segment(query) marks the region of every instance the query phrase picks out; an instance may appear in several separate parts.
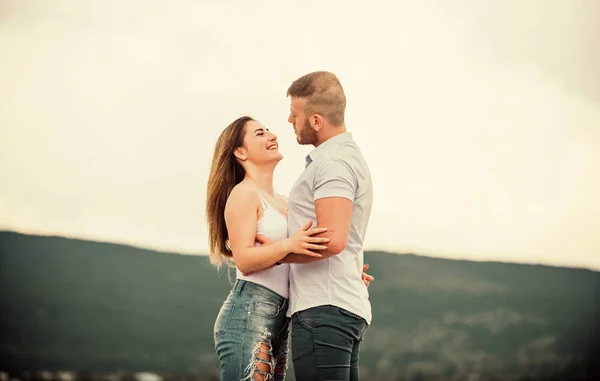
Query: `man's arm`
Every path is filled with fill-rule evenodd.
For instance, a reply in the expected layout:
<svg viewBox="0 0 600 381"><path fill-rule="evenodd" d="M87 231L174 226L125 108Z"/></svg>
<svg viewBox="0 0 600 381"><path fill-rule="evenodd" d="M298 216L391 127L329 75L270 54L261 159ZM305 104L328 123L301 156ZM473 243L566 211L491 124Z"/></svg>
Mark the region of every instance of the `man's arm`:
<svg viewBox="0 0 600 381"><path fill-rule="evenodd" d="M357 187L357 181L353 171L347 163L336 159L331 159L321 164L315 176L314 202L318 227L326 227L328 231L314 236L328 238L327 250L321 251L322 257L311 257L294 254L289 254L280 261L286 263L310 263L336 255L343 251L348 242L353 212L353 202Z"/></svg>
<svg viewBox="0 0 600 381"><path fill-rule="evenodd" d="M352 201L342 197L329 197L316 200L315 205L318 227L327 227L328 231L314 236L330 239L327 250L319 251L322 257L312 257L291 253L282 259L281 263L309 263L328 258L343 251L348 242L349 232L351 224L353 205Z"/></svg>

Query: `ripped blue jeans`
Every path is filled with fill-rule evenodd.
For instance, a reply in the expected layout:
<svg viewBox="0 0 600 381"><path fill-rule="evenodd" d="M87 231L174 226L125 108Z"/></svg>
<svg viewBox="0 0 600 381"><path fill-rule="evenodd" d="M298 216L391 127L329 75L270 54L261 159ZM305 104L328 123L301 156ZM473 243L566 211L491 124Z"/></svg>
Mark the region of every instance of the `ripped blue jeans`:
<svg viewBox="0 0 600 381"><path fill-rule="evenodd" d="M284 380L287 366L289 327L290 322L286 315L288 307L288 300L271 290L258 284L242 280L237 280L226 300L221 307L214 326L214 338L216 352L220 362L220 370L221 380L233 381L244 380L258 381L275 380Z"/></svg>

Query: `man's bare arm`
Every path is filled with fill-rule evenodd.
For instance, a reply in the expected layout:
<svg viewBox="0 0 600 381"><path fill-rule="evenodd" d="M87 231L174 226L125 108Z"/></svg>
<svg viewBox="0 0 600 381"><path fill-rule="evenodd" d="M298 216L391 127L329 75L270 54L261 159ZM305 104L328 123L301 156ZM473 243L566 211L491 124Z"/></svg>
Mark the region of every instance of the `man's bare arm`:
<svg viewBox="0 0 600 381"><path fill-rule="evenodd" d="M319 199L315 201L315 207L318 227L325 227L329 230L314 236L319 237L328 238L327 250L319 251L322 257L312 257L291 253L284 257L280 262L285 263L310 263L336 255L343 251L347 244L352 220L353 204L351 200L343 197L328 197Z"/></svg>

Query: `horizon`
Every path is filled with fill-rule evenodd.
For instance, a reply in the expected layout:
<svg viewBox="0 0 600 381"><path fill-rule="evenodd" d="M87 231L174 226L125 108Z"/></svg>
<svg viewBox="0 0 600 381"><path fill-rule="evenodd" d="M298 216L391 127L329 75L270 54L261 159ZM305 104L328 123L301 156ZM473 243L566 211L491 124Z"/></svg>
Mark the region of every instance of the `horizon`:
<svg viewBox="0 0 600 381"><path fill-rule="evenodd" d="M565 266L531 262L516 262L496 260L483 260L455 257L450 258L437 256L430 254L426 254L411 252L398 252L376 249L365 249L363 253L367 253L402 256L412 256L430 259L460 262L498 264L532 266L536 266L577 270L583 270L600 273L600 268L597 269L589 267L579 266ZM120 246L138 250L158 253L168 255L174 255L194 257L204 257L208 260L208 253L200 252L194 253L190 253L162 250L150 247L118 242L105 241L57 235L52 235L32 234L9 230L0 230L0 234L6 233L11 234L15 234L26 237L63 239L69 241L78 241L86 243L102 244L116 246Z"/></svg>
<svg viewBox="0 0 600 381"><path fill-rule="evenodd" d="M417 252L444 258L542 264L600 269L600 70L600 52L593 43L600 30L593 15L600 14L600 2L550 3L543 0L488 2L460 0L451 5L431 2L306 2L302 6L292 1L237 3L233 13L226 3L206 3L183 0L179 6L135 0L109 0L95 4L73 0L9 2L1 6L0 45L6 56L0 63L0 157L0 228L41 235L68 235L90 240L117 242L189 254L209 251L204 210L207 178L216 139L221 130L239 115L251 115L276 134L283 157L276 170L273 182L277 191L287 195L304 167L304 157L312 148L298 145L287 119L290 104L284 92L294 79L314 70L330 70L340 78L347 98L346 123L370 167L374 184L374 204L364 244L366 250ZM292 20L312 20L314 28L296 28ZM314 12L337 17L313 19Z"/></svg>

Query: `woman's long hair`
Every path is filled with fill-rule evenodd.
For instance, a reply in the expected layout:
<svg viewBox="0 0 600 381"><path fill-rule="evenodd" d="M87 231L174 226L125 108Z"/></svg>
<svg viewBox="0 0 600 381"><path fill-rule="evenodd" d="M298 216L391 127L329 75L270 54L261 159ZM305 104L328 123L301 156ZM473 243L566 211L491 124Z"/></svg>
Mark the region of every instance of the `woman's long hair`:
<svg viewBox="0 0 600 381"><path fill-rule="evenodd" d="M255 119L245 116L237 119L225 128L219 137L216 144L207 188L206 215L209 233L209 244L210 262L219 269L223 262L223 256L230 264L232 253L228 243L229 238L224 215L227 200L233 188L244 179L245 171L236 158L234 154L235 149L242 146L246 130L246 123Z"/></svg>

